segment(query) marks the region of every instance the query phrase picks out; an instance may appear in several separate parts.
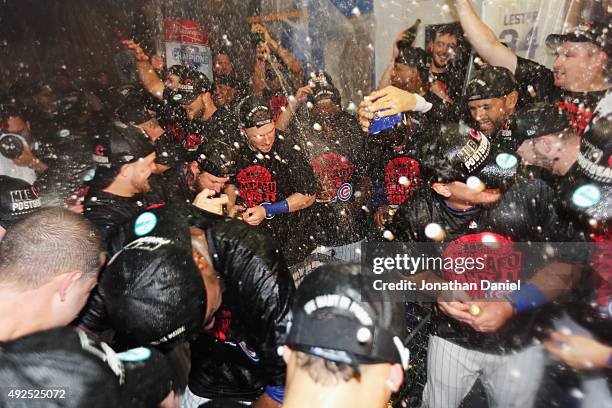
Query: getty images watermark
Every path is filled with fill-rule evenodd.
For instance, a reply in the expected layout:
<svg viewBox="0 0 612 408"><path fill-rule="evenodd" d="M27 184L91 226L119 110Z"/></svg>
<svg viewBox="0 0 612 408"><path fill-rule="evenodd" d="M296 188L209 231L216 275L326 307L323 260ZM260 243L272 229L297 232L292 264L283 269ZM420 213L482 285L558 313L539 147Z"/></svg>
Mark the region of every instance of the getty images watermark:
<svg viewBox="0 0 612 408"><path fill-rule="evenodd" d="M545 271L551 286L563 284L563 277L554 277L556 269L548 267L555 262L586 263L594 248L590 243L516 243L502 238L495 241L482 241L474 239L461 239L448 243L402 243L398 242L380 243L363 243L362 248L362 272L368 285L375 290L389 292L391 300L404 301L434 301L442 296L448 299L463 299L504 300L511 292L521 290L535 275Z"/></svg>

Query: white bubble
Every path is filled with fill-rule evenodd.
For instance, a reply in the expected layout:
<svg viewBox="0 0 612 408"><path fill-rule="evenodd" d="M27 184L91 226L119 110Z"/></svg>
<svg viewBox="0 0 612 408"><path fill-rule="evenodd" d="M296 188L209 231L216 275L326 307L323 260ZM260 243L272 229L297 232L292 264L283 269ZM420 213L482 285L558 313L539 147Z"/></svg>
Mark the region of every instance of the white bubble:
<svg viewBox="0 0 612 408"><path fill-rule="evenodd" d="M314 105L313 106L312 102L308 101L306 104L306 105L308 109L312 109Z"/></svg>
<svg viewBox="0 0 612 408"><path fill-rule="evenodd" d="M294 150L299 151L302 149L297 145L294 145L293 148Z"/></svg>
<svg viewBox="0 0 612 408"><path fill-rule="evenodd" d="M515 378L519 378L521 375L520 370L514 368L510 370L510 375Z"/></svg>
<svg viewBox="0 0 612 408"><path fill-rule="evenodd" d="M410 186L410 182L408 178L405 176L401 176L398 181L399 181L399 184L405 187L406 187Z"/></svg>
<svg viewBox="0 0 612 408"><path fill-rule="evenodd" d="M359 8L358 7L354 7L351 12L353 15L359 17L361 14L361 12Z"/></svg>
<svg viewBox="0 0 612 408"><path fill-rule="evenodd" d="M290 102L294 101L295 100L295 96L293 95L289 95L288 100Z"/></svg>
<svg viewBox="0 0 612 408"><path fill-rule="evenodd" d="M573 398L578 399L583 399L584 397L584 395L582 391L581 390L577 388L573 388L570 392L570 394Z"/></svg>
<svg viewBox="0 0 612 408"><path fill-rule="evenodd" d="M383 237L388 240L394 240L394 235L391 231L387 230L386 229L383 233Z"/></svg>
<svg viewBox="0 0 612 408"><path fill-rule="evenodd" d="M356 111L357 109L357 105L353 102L352 101L348 104L347 109L349 111Z"/></svg>
<svg viewBox="0 0 612 408"><path fill-rule="evenodd" d="M483 191L485 189L485 185L484 184L478 177L474 176L470 176L466 181L467 186L472 190L479 192Z"/></svg>
<svg viewBox="0 0 612 408"><path fill-rule="evenodd" d="M496 243L497 242L497 238L494 235L490 234L484 234L481 239L482 242L486 244Z"/></svg>
<svg viewBox="0 0 612 408"><path fill-rule="evenodd" d="M90 201L95 202L97 201L97 197L93 196L95 197L91 197L90 200Z"/></svg>
<svg viewBox="0 0 612 408"><path fill-rule="evenodd" d="M436 223L429 223L425 228L425 235L429 238L436 241L442 241L445 237L445 233L444 229L438 224Z"/></svg>
<svg viewBox="0 0 612 408"><path fill-rule="evenodd" d="M366 343L370 342L372 338L372 334L370 330L366 327L362 327L357 331L356 335L358 343Z"/></svg>
<svg viewBox="0 0 612 408"><path fill-rule="evenodd" d="M449 12L450 9L448 5L446 4L444 4L441 8L442 11L445 12Z"/></svg>
<svg viewBox="0 0 612 408"><path fill-rule="evenodd" d="M322 130L322 126L319 123L315 122L313 126L314 130L318 132L319 132Z"/></svg>
<svg viewBox="0 0 612 408"><path fill-rule="evenodd" d="M571 336L573 334L571 329L566 326L564 326L559 329L559 330L563 335L567 336Z"/></svg>

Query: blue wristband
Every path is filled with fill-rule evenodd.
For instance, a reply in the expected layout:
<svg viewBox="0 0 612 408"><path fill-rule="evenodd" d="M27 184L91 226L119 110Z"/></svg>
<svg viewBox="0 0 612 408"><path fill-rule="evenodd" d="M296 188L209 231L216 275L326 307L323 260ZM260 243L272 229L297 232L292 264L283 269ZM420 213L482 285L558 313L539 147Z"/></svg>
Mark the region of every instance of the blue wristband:
<svg viewBox="0 0 612 408"><path fill-rule="evenodd" d="M508 295L508 299L513 305L515 312L519 313L537 308L549 302L548 301L542 291L533 283L530 282L526 284L519 290L514 291Z"/></svg>
<svg viewBox="0 0 612 408"><path fill-rule="evenodd" d="M281 386L269 386L269 385L265 387L266 394L267 393L270 397L271 399L280 404L282 404L284 399L284 394L285 390L284 386L280 385Z"/></svg>
<svg viewBox="0 0 612 408"><path fill-rule="evenodd" d="M264 203L260 204L264 209L267 217L271 217L278 214L283 214L289 212L289 206L287 200L283 200L273 203Z"/></svg>

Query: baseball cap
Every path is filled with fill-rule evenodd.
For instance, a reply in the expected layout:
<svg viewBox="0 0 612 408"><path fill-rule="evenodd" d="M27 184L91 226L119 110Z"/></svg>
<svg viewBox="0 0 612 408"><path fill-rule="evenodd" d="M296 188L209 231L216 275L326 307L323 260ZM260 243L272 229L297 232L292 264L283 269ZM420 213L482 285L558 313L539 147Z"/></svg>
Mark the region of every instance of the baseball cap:
<svg viewBox="0 0 612 408"><path fill-rule="evenodd" d="M235 162L234 157L236 153L233 147L228 142L216 139L210 142L200 144L197 150L195 159L198 164L200 170L207 172L217 177L226 177L235 174Z"/></svg>
<svg viewBox="0 0 612 408"><path fill-rule="evenodd" d="M97 342L79 329L63 327L31 334L0 346L0 383L12 389L55 389L64 391L63 398L52 399L30 400L28 406L61 407L140 407L145 408L156 406L165 398L172 389L174 374L164 355L153 349L141 347L123 352L118 354L104 342ZM0 405L9 404L5 391L0 398Z"/></svg>
<svg viewBox="0 0 612 408"><path fill-rule="evenodd" d="M512 138L519 144L528 139L563 131L571 126L569 118L555 105L544 103L535 103L525 107L519 111L515 112L510 118L510 129L512 134Z"/></svg>
<svg viewBox="0 0 612 408"><path fill-rule="evenodd" d="M546 37L546 45L551 48L555 48L567 41L572 42L589 42L599 47L609 55L612 50L612 42L609 34L611 29L610 22L609 13L602 12L608 15L608 19L601 21L585 21L577 26L571 28L562 34L551 34Z"/></svg>
<svg viewBox="0 0 612 408"><path fill-rule="evenodd" d="M240 102L239 112L240 126L243 128L260 127L273 122L272 112L263 98L256 96L248 96Z"/></svg>
<svg viewBox="0 0 612 408"><path fill-rule="evenodd" d="M182 105L187 105L191 103L201 94L212 90L212 84L206 75L193 69L185 68L184 72L180 76L180 80L178 88L172 97L172 100Z"/></svg>
<svg viewBox="0 0 612 408"><path fill-rule="evenodd" d="M443 182L466 181L469 176L476 176L488 187L493 188L504 187L513 181L518 169L519 161L513 150L506 150L498 146L488 137L482 133L464 125L451 123L442 125L432 130L432 138L421 144L418 153L420 158L421 172L426 180Z"/></svg>
<svg viewBox="0 0 612 408"><path fill-rule="evenodd" d="M297 290L293 299L291 319L285 343L292 348L327 360L350 365L359 373L359 364L400 363L407 370L409 358L409 353L400 337L405 331L405 322L403 314L403 304L389 301L387 292L374 290L361 272L361 264L330 264L318 267L304 278Z"/></svg>
<svg viewBox="0 0 612 408"><path fill-rule="evenodd" d="M127 124L138 125L142 124L148 121L153 117L152 113L147 110L147 100L143 91L139 89L131 89L124 97L121 105L117 108L116 113L117 118L122 122Z"/></svg>
<svg viewBox="0 0 612 408"><path fill-rule="evenodd" d="M395 63L419 68L425 66L425 62L423 53L420 50L410 47L399 48L399 53L395 60Z"/></svg>
<svg viewBox="0 0 612 408"><path fill-rule="evenodd" d="M596 115L584 132L581 138L579 155L574 166L567 175L563 178L561 188L561 201L566 208L584 222L592 220L601 221L609 221L612 217L612 113L599 117L596 111Z"/></svg>
<svg viewBox="0 0 612 408"><path fill-rule="evenodd" d="M0 178L0 226L6 229L15 224L29 214L40 208L42 205L38 190L33 186L24 180L1 175Z"/></svg>
<svg viewBox="0 0 612 408"><path fill-rule="evenodd" d="M109 248L113 255L100 279L99 286L104 295L106 308L110 320L119 337L128 344L143 344L155 346L165 350L193 338L200 332L206 313L206 291L200 271L193 261L189 219L191 212L190 206L176 203L145 210L123 226L111 240Z"/></svg>
<svg viewBox="0 0 612 408"><path fill-rule="evenodd" d="M93 161L99 166L108 167L118 166L134 162L149 155L155 151L155 147L141 130L133 125L126 124L121 122L114 122L107 127L97 141L93 157Z"/></svg>
<svg viewBox="0 0 612 408"><path fill-rule="evenodd" d="M334 104L339 106L341 103L340 91L334 86L331 76L327 73L323 71L320 71L315 74L313 74L309 83L314 87L312 93L309 97L312 103L317 104L327 103L331 102Z"/></svg>
<svg viewBox="0 0 612 408"><path fill-rule="evenodd" d="M511 71L506 68L493 66L488 64L477 70L474 76L468 83L466 93L466 100L469 101L504 97L517 89L517 83L515 78Z"/></svg>

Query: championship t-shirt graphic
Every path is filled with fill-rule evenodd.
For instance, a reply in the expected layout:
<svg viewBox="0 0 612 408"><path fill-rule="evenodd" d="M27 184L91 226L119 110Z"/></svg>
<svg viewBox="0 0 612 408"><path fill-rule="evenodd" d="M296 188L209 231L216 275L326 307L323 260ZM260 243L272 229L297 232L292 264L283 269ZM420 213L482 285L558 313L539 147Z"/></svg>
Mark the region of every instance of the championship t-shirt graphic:
<svg viewBox="0 0 612 408"><path fill-rule="evenodd" d="M467 290L468 295L476 299L493 298L503 298L505 292L482 290L481 282L485 280L492 283L497 282L506 283L506 281L517 282L520 276L523 254L515 248L513 241L509 238L495 233L486 232L475 234L465 235L451 242L443 252L443 259L449 258L456 261L452 263L454 269L443 267L442 277L449 281L457 281L463 283L475 283L478 290ZM475 259L482 258L479 266L473 261L471 265L463 262L467 259Z"/></svg>
<svg viewBox="0 0 612 408"><path fill-rule="evenodd" d="M340 154L334 153L327 153L316 156L311 163L314 174L317 180L317 202L329 202L338 199L341 201L347 201L353 196L353 187L351 183L352 178L355 172L355 165L346 157Z"/></svg>
<svg viewBox="0 0 612 408"><path fill-rule="evenodd" d="M241 170L236 176L239 186L239 194L241 198L249 209L262 203L274 203L277 199L277 182L272 180L271 172L264 167L256 165L252 165Z"/></svg>
<svg viewBox="0 0 612 408"><path fill-rule="evenodd" d="M389 205L399 205L409 198L420 184L421 176L418 162L414 159L407 157L398 157L389 161L385 167L384 171L385 177L385 189Z"/></svg>

